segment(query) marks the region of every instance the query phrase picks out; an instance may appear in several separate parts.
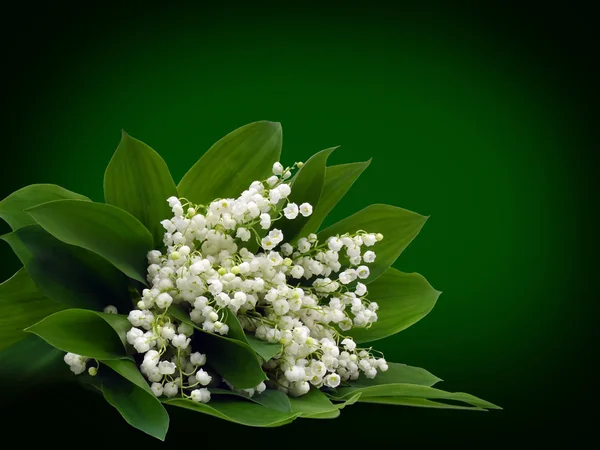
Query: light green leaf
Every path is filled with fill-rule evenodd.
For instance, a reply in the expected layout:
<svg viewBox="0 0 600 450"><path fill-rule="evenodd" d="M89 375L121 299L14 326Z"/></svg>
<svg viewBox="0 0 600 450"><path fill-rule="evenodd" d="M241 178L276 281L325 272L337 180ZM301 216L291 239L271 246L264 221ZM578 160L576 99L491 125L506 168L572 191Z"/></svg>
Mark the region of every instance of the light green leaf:
<svg viewBox="0 0 600 450"><path fill-rule="evenodd" d="M410 366L404 364L389 362L387 371L378 373L374 379L370 379L363 376L352 382L352 385L356 387L366 387L387 384L402 383L419 385L431 387L442 380L429 372L422 368Z"/></svg>
<svg viewBox="0 0 600 450"><path fill-rule="evenodd" d="M23 329L37 322L47 315L65 308L62 304L46 297L41 293L25 269L21 268L17 273L0 285L0 350L10 346L28 336Z"/></svg>
<svg viewBox="0 0 600 450"><path fill-rule="evenodd" d="M266 179L270 175L273 163L279 160L281 149L282 134L281 125L275 122L261 121L246 125L233 131L213 145L185 175L177 187L179 195L196 204L205 204L217 198L237 198L253 181Z"/></svg>
<svg viewBox="0 0 600 450"><path fill-rule="evenodd" d="M14 230L27 225L35 224L35 221L25 210L43 203L57 200L70 199L89 201L87 197L75 193L53 184L33 184L25 187L16 191L0 202L0 218L4 219L11 227Z"/></svg>
<svg viewBox="0 0 600 450"><path fill-rule="evenodd" d="M464 410L483 411L487 411L486 409L473 406L465 406L442 403L422 398L406 397L368 397L359 402L364 403L382 404L417 407L440 409Z"/></svg>
<svg viewBox="0 0 600 450"><path fill-rule="evenodd" d="M290 397L291 407L292 405L292 411L301 414L302 417L307 416L311 416L330 412L334 411L338 411L338 409L323 392L311 385L311 389L307 394L297 397Z"/></svg>
<svg viewBox="0 0 600 450"><path fill-rule="evenodd" d="M371 205L325 229L318 234L319 241L324 242L328 237L348 233L354 233L359 230L363 230L369 233L382 233L384 237L383 241L377 243L371 248L376 254L375 262L368 264L370 275L366 280L360 280L366 283L372 282L390 267L402 252L418 234L428 217L394 206L379 204Z"/></svg>
<svg viewBox="0 0 600 450"><path fill-rule="evenodd" d="M390 267L378 278L369 284L367 298L371 301L377 302L380 308L378 312L378 320L367 329L363 328L354 328L346 333L358 343L373 341L392 335L407 328L421 319L431 311L441 293L433 288L424 277L416 273L407 274Z"/></svg>
<svg viewBox="0 0 600 450"><path fill-rule="evenodd" d="M299 235L306 236L317 231L327 216L344 196L362 173L369 165L372 160L367 160L369 161L330 166L326 168L325 177L321 194L318 204L314 207L313 212L308 221L302 229Z"/></svg>
<svg viewBox="0 0 600 450"><path fill-rule="evenodd" d="M73 200L61 200L43 204L27 210L37 222L47 231L58 239L68 244L84 248L98 254L106 259L129 277L146 284L147 254L153 247L152 235L138 220L124 210L111 205Z"/></svg>
<svg viewBox="0 0 600 450"><path fill-rule="evenodd" d="M210 365L224 378L239 389L249 389L255 387L267 378L261 367L261 362L253 349L247 344L239 340L228 337L206 332L189 318L189 314L178 305L170 305L168 313L178 320L188 324L201 331L196 338L203 353L206 353Z"/></svg>
<svg viewBox="0 0 600 450"><path fill-rule="evenodd" d="M206 414L236 423L249 426L258 427L267 427L280 426L289 423L299 416L299 413L287 412L287 413L264 407L255 403L233 397L225 399L215 399L207 404L197 403L187 399L176 398L163 401L165 404L179 407Z"/></svg>
<svg viewBox="0 0 600 450"><path fill-rule="evenodd" d="M275 343L271 343L258 339L254 335L247 332L246 335L247 340L250 346L264 361L268 361L282 350L281 344Z"/></svg>
<svg viewBox="0 0 600 450"><path fill-rule="evenodd" d="M331 395L336 398L345 399L359 392L362 394L358 401L362 402L371 397L413 397L425 399L434 399L462 402L476 407L490 409L502 409L491 403L466 393L451 393L431 387L411 384L397 384L387 384L364 387L345 387L339 388Z"/></svg>
<svg viewBox="0 0 600 450"><path fill-rule="evenodd" d="M126 358L125 344L124 346L126 332L131 326L125 316L101 313L82 309L67 309L53 314L30 327L25 330L39 336L51 345L64 351L104 360Z"/></svg>
<svg viewBox="0 0 600 450"><path fill-rule="evenodd" d="M47 297L71 307L100 310L111 304L117 307L120 311L125 312L132 308L131 301L128 295L128 280L125 275L103 258L95 253L82 248L67 244L57 239L38 225L28 225L0 238L8 242L21 260L27 271L41 292Z"/></svg>
<svg viewBox="0 0 600 450"><path fill-rule="evenodd" d="M210 391L212 395L220 396L223 395L234 396L245 399L272 409L284 412L291 412L292 410L290 401L288 396L282 392L274 389L267 389L260 394L256 394L251 397L247 393L232 391L227 389L211 388Z"/></svg>
<svg viewBox="0 0 600 450"><path fill-rule="evenodd" d="M150 390L142 387L128 378L114 372L107 368L102 368L98 376L101 376L101 390L108 403L113 406L130 425L156 438L164 441L169 425L169 416L161 402L154 396ZM126 374L131 374L131 369L125 369ZM130 361L126 361L132 365L135 364Z"/></svg>
<svg viewBox="0 0 600 450"><path fill-rule="evenodd" d="M319 152L312 156L303 166L298 172L293 182L291 194L288 198L289 202L295 203L299 206L306 201L315 208L318 204L320 199L324 181L326 168L326 163L329 156L337 147L333 147ZM308 222L310 217L305 217L300 214L295 219L289 220L284 217L279 220L276 225L282 232L286 242L293 242L296 238L304 236L303 228Z"/></svg>
<svg viewBox="0 0 600 450"><path fill-rule="evenodd" d="M21 395L26 391L40 387L47 383L65 379L69 380L73 378L73 374L63 360L64 352L50 345L35 335L30 335L14 344L0 351L0 384L12 387L3 391L3 401Z"/></svg>
<svg viewBox="0 0 600 450"><path fill-rule="evenodd" d="M104 178L104 190L106 203L116 206L128 212L138 219L151 233L154 239L154 244L156 248L163 246L163 236L165 231L160 222L173 216L166 199L172 196L177 196L177 189L166 164L159 154L144 143L130 136L123 130L121 140L106 170Z"/></svg>

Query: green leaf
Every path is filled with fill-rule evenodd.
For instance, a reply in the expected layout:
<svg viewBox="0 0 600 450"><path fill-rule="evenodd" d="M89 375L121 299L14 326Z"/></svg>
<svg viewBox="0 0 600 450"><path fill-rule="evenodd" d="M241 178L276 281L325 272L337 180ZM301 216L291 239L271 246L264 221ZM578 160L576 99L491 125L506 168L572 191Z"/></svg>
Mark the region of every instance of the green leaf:
<svg viewBox="0 0 600 450"><path fill-rule="evenodd" d="M128 378L114 372L107 368L101 368L101 385L102 393L109 404L116 408L123 418L132 426L154 437L164 441L169 425L169 416L161 402L154 396L150 390L143 387ZM125 372L129 374L132 370L126 368ZM130 361L126 361L132 365L135 364Z"/></svg>
<svg viewBox="0 0 600 450"><path fill-rule="evenodd" d="M275 343L270 343L266 341L260 340L250 333L246 333L246 337L248 342L250 346L264 361L268 361L277 354L281 352L281 344Z"/></svg>
<svg viewBox="0 0 600 450"><path fill-rule="evenodd" d="M39 290L25 269L21 268L17 273L0 285L0 350L10 346L28 336L23 329L37 322L47 315L65 308L61 304L44 296Z"/></svg>
<svg viewBox="0 0 600 450"><path fill-rule="evenodd" d="M407 274L390 267L378 278L369 284L367 297L372 301L377 302L380 308L378 312L378 320L367 329L363 328L354 328L346 333L358 343L373 341L392 335L407 328L421 319L431 311L441 293L433 288L424 277L416 273Z"/></svg>
<svg viewBox="0 0 600 450"><path fill-rule="evenodd" d="M185 175L177 187L179 195L196 204L205 204L217 198L237 198L253 181L266 179L270 175L273 163L279 160L281 149L282 134L281 125L275 122L262 121L248 124L233 131L213 145Z"/></svg>
<svg viewBox="0 0 600 450"><path fill-rule="evenodd" d="M327 216L344 196L362 173L369 165L371 161L371 159L365 162L361 162L331 166L326 168L325 177L321 194L318 204L313 208L313 212L308 221L302 229L300 234L304 236L317 231Z"/></svg>
<svg viewBox="0 0 600 450"><path fill-rule="evenodd" d="M348 400L343 401L339 403L334 403L336 410L313 414L307 415L303 415L302 418L315 419L333 419L339 417L340 413L340 410L357 402L361 395L361 393L357 393L349 398Z"/></svg>
<svg viewBox="0 0 600 450"><path fill-rule="evenodd" d="M47 231L58 239L68 244L84 248L98 254L106 259L129 277L146 284L147 254L153 247L152 235L138 220L124 210L111 205L73 200L61 200L43 204L28 210L35 220Z"/></svg>
<svg viewBox="0 0 600 450"><path fill-rule="evenodd" d="M37 336L30 335L15 344L0 351L0 382L4 386L11 386L10 390L6 388L3 393L3 400L21 395L25 391L40 387L44 384L64 379L68 380L74 377L63 360L64 352L51 346Z"/></svg>
<svg viewBox="0 0 600 450"><path fill-rule="evenodd" d="M362 394L358 401L362 402L371 397L413 397L425 399L435 399L455 401L465 403L476 407L490 409L502 409L491 403L466 393L451 393L438 389L430 387L411 384L406 384L396 383L394 384L387 384L364 387L346 387L338 388L332 396L336 398L344 399L353 395L359 392Z"/></svg>
<svg viewBox="0 0 600 450"><path fill-rule="evenodd" d="M253 349L247 344L239 340L206 332L199 327L189 318L189 314L183 309L177 305L171 305L168 310L170 315L180 321L188 324L201 331L197 337L202 352L207 354L207 358L211 366L224 378L239 389L249 389L255 387L267 378L261 367L261 362Z"/></svg>
<svg viewBox="0 0 600 450"><path fill-rule="evenodd" d="M133 138L123 131L121 140L106 170L104 178L104 190L106 203L116 206L128 212L138 219L151 233L154 239L154 246L158 248L162 246L164 230L160 222L173 216L166 200L172 196L177 196L177 189L166 164L159 154L143 142Z"/></svg>
<svg viewBox="0 0 600 450"><path fill-rule="evenodd" d="M379 372L374 379L370 379L363 376L352 382L352 385L356 387L366 387L387 384L402 383L419 385L431 387L442 380L426 370L422 368L410 366L403 364L390 362L388 365L388 370L384 372Z"/></svg>
<svg viewBox="0 0 600 450"><path fill-rule="evenodd" d="M53 184L33 184L25 187L13 193L0 202L0 218L4 219L11 227L14 230L27 225L35 224L35 221L25 210L43 203L57 200L70 199L89 201L87 197L75 193Z"/></svg>
<svg viewBox="0 0 600 450"><path fill-rule="evenodd" d="M179 407L206 414L236 423L249 426L258 427L265 427L280 426L289 423L299 416L299 413L287 412L287 413L264 407L255 403L246 401L242 399L233 397L225 399L215 399L207 404L197 403L187 399L175 398L163 401L165 404Z"/></svg>
<svg viewBox="0 0 600 450"><path fill-rule="evenodd" d="M329 156L337 147L333 147L319 152L312 156L303 166L298 172L292 184L292 190L288 200L299 205L305 202L310 203L314 208L318 205L322 190L325 176L326 167L326 163ZM289 220L284 217L277 222L276 227L281 229L286 242L291 242L299 237L304 236L303 228L308 222L310 217L305 217L300 214L295 219Z"/></svg>
<svg viewBox="0 0 600 450"><path fill-rule="evenodd" d="M110 263L97 254L79 247L67 244L57 239L38 225L29 225L1 237L11 245L40 291L47 297L71 307L99 310L111 304L123 312L131 310L131 301L128 295L128 279Z"/></svg>
<svg viewBox="0 0 600 450"><path fill-rule="evenodd" d="M53 314L30 327L26 330L39 336L51 345L64 351L104 360L125 358L126 354L124 345L126 332L131 326L125 316L101 313L82 309L67 309Z"/></svg>
<svg viewBox="0 0 600 450"><path fill-rule="evenodd" d="M359 230L363 230L369 233L382 233L384 237L383 241L375 244L371 249L376 252L376 260L368 265L371 275L362 282L369 283L375 280L390 267L402 252L418 234L428 217L394 206L379 204L371 205L325 229L318 234L319 241L324 242L328 237L348 233L354 233Z"/></svg>
<svg viewBox="0 0 600 450"><path fill-rule="evenodd" d="M282 392L274 389L267 389L260 394L256 394L251 397L247 393L232 391L227 389L211 388L210 390L211 394L216 396L225 395L234 396L245 399L272 409L284 412L291 412L292 410L290 401L288 396Z"/></svg>
<svg viewBox="0 0 600 450"><path fill-rule="evenodd" d="M465 406L442 403L422 398L404 397L368 397L361 401L361 403L384 404L391 405L395 405L417 407L440 409L465 410L482 411L486 411L486 409L473 406Z"/></svg>
<svg viewBox="0 0 600 450"><path fill-rule="evenodd" d="M129 359L116 359L114 360L101 360L102 363L109 367L120 375L139 387L154 396L146 380L143 376L134 362Z"/></svg>
<svg viewBox="0 0 600 450"><path fill-rule="evenodd" d="M338 409L323 392L311 385L311 389L307 394L297 397L290 397L291 407L292 405L292 411L301 414L302 417L326 413L333 411L338 411Z"/></svg>

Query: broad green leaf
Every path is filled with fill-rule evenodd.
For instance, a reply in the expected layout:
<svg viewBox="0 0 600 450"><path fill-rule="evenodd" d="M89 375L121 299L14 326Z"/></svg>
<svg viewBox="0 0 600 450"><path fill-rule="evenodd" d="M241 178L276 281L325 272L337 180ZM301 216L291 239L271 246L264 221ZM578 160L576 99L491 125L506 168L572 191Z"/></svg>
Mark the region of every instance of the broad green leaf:
<svg viewBox="0 0 600 450"><path fill-rule="evenodd" d="M255 387L267 378L262 369L261 362L253 349L247 344L239 340L228 337L206 332L189 318L189 314L183 309L177 305L171 305L168 310L170 315L180 321L189 324L202 332L197 334L197 339L202 352L207 354L207 358L211 366L224 378L239 389L249 389Z"/></svg>
<svg viewBox="0 0 600 450"><path fill-rule="evenodd" d="M207 404L197 403L187 399L175 398L163 401L165 404L175 406L210 415L239 424L256 427L268 427L284 425L295 419L300 414L291 412L282 412L259 405L258 404L234 397L224 399L216 399L212 400Z"/></svg>
<svg viewBox="0 0 600 450"><path fill-rule="evenodd" d="M47 232L38 225L28 225L2 237L11 245L40 291L47 297L71 307L100 310L109 305L114 305L122 312L127 312L131 307L131 301L128 294L128 278L102 257L86 249L64 243Z"/></svg>
<svg viewBox="0 0 600 450"><path fill-rule="evenodd" d="M169 426L169 417L167 412L159 400L149 390L142 387L138 384L114 372L107 368L101 368L101 387L102 393L109 404L116 408L123 418L132 426L160 440L164 440ZM130 360L129 363L134 364Z"/></svg>
<svg viewBox="0 0 600 450"><path fill-rule="evenodd" d="M307 415L303 415L302 418L315 419L333 419L339 417L340 413L340 410L357 402L361 395L361 393L357 393L352 396L347 400L343 401L339 403L333 403L336 409L332 411L327 411L319 413L311 414Z"/></svg>
<svg viewBox="0 0 600 450"><path fill-rule="evenodd" d="M369 161L330 166L326 168L325 177L321 194L319 201L315 206L312 214L300 233L303 236L317 232L323 222L327 216L344 196L362 173L369 165L372 160L367 160Z"/></svg>
<svg viewBox="0 0 600 450"><path fill-rule="evenodd" d="M410 366L404 364L389 362L387 371L383 372L379 372L375 378L371 379L361 376L356 380L351 382L354 387L366 387L387 384L399 383L421 385L431 387L442 380L426 370L422 368Z"/></svg>
<svg viewBox="0 0 600 450"><path fill-rule="evenodd" d="M345 387L339 388L331 395L336 398L345 399L359 392L362 394L358 401L361 402L371 397L413 397L427 399L447 400L461 402L480 408L493 409L502 409L491 403L466 393L451 393L438 389L430 387L411 384L403 384L397 383L362 387Z"/></svg>
<svg viewBox="0 0 600 450"><path fill-rule="evenodd" d="M395 405L417 407L440 409L464 410L483 411L487 411L486 409L473 406L463 406L443 403L425 399L424 398L404 397L368 397L363 400L360 400L361 403L367 403L380 404Z"/></svg>
<svg viewBox="0 0 600 450"><path fill-rule="evenodd" d="M282 349L281 344L275 343L270 343L266 341L261 340L257 338L252 334L246 332L246 337L248 342L250 346L263 360L268 361L276 355L281 352Z"/></svg>
<svg viewBox="0 0 600 450"><path fill-rule="evenodd" d="M28 336L23 329L37 322L47 315L65 308L61 304L44 296L39 290L25 269L22 268L9 279L0 285L0 350L1 350Z"/></svg>
<svg viewBox="0 0 600 450"><path fill-rule="evenodd" d="M418 234L428 217L394 206L379 204L371 205L325 229L318 234L319 241L324 242L328 237L348 233L353 234L359 230L363 230L369 233L381 233L384 237L383 241L377 243L369 249L376 253L375 262L368 264L370 275L364 282L369 283L375 280L390 267L402 252Z"/></svg>
<svg viewBox="0 0 600 450"><path fill-rule="evenodd" d="M299 206L303 203L307 202L315 208L318 204L320 199L324 181L326 168L326 163L329 156L337 147L333 147L319 152L312 156L303 166L298 172L293 182L291 194L288 198L289 202L295 203ZM295 219L289 220L284 217L277 222L276 227L281 229L286 242L291 242L304 235L301 231L308 222L310 218L299 214Z"/></svg>
<svg viewBox="0 0 600 450"><path fill-rule="evenodd" d="M416 273L407 274L390 267L378 278L369 284L367 298L371 301L377 302L380 308L378 312L378 320L367 329L363 328L354 328L346 333L358 343L373 341L392 335L407 328L421 319L431 311L441 293L433 288L424 277Z"/></svg>
<svg viewBox="0 0 600 450"><path fill-rule="evenodd" d="M101 360L101 362L109 367L114 371L147 392L153 395L148 383L139 370L135 363L129 359L116 359L114 360Z"/></svg>
<svg viewBox="0 0 600 450"><path fill-rule="evenodd" d="M224 321L229 327L229 332L227 336L240 341L248 345L262 358L267 361L281 351L281 345L279 344L263 341L257 338L252 334L244 331L242 326L236 315L232 313L226 308Z"/></svg>
<svg viewBox="0 0 600 450"><path fill-rule="evenodd" d="M323 392L311 385L311 389L307 394L297 397L290 397L292 411L301 414L301 416L310 416L339 410L338 409Z"/></svg>
<svg viewBox="0 0 600 450"><path fill-rule="evenodd" d="M63 360L64 352L50 345L35 335L30 335L15 344L0 351L0 381L3 386L11 386L3 391L3 400L21 395L26 391L40 387L47 383L63 380L70 380L74 376Z"/></svg>
<svg viewBox="0 0 600 450"><path fill-rule="evenodd" d="M272 166L279 158L281 150L282 132L280 124L275 122L262 121L248 124L233 131L213 145L185 175L177 187L180 196L196 204L205 204L217 198L237 198L253 181L266 179L271 174Z"/></svg>
<svg viewBox="0 0 600 450"><path fill-rule="evenodd" d="M54 236L65 243L81 247L96 253L106 259L129 277L146 284L147 254L153 247L152 235L135 217L123 210L111 205L73 200L61 200L43 204L28 210L37 223Z"/></svg>
<svg viewBox="0 0 600 450"><path fill-rule="evenodd" d="M4 219L11 227L14 230L27 225L35 224L35 221L25 210L43 203L58 200L71 199L89 201L87 197L75 193L53 184L33 184L25 187L16 191L0 202L0 218Z"/></svg>
<svg viewBox="0 0 600 450"><path fill-rule="evenodd" d="M284 412L291 412L292 410L290 401L288 396L282 392L274 389L266 389L262 394L256 394L251 397L247 393L232 391L227 389L211 388L210 390L212 395L220 396L223 395L234 396L245 399L272 409Z"/></svg>
<svg viewBox="0 0 600 450"><path fill-rule="evenodd" d="M128 212L138 219L153 235L155 247L162 247L164 229L160 222L172 216L171 210L166 200L172 196L177 196L177 189L166 164L159 154L143 142L133 138L123 131L121 140L106 170L104 178L104 186L105 202L118 207Z"/></svg>
<svg viewBox="0 0 600 450"><path fill-rule="evenodd" d="M126 332L131 326L125 316L101 313L82 309L67 309L53 314L30 327L26 330L39 336L51 345L64 351L104 360L125 358L126 354L124 342Z"/></svg>

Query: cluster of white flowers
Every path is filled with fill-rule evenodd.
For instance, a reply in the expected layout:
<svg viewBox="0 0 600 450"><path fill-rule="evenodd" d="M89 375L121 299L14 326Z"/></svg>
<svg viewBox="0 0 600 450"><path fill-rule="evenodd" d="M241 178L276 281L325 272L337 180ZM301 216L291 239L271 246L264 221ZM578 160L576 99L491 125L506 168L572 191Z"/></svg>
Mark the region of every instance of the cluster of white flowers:
<svg viewBox="0 0 600 450"><path fill-rule="evenodd" d="M152 384L152 391L158 396L172 397L178 394L198 402L208 402L211 394L206 387L226 382L233 391L237 389L225 380L215 379L205 370L206 356L190 348L194 327L177 321L167 312L173 303L186 309L192 322L206 332L227 335L230 330L223 315L227 312L236 316L244 329L258 338L281 346L280 352L262 365L269 378L267 385L294 396L306 394L311 386L336 388L343 381L357 379L361 372L370 379L388 368L385 359L373 356L370 349L358 348L353 340L341 334L355 327L368 327L377 320L377 303L368 301L366 285L362 281L371 275L367 264L375 261L376 255L370 248L383 239L382 235L359 230L319 242L315 233L287 243L281 230L273 226L277 220L293 220L300 216L309 217L313 207L307 203L298 205L289 201L291 171L303 163L287 168L275 162L272 176L266 180L253 182L238 198L217 199L207 205L195 205L186 200L172 197L167 200L175 216L163 221L165 253L155 250L148 254L148 280L151 286L144 290L135 310L127 316L133 326L127 334L128 341L143 357L140 370ZM245 394L261 393L267 386L262 383L253 389L245 390Z"/></svg>

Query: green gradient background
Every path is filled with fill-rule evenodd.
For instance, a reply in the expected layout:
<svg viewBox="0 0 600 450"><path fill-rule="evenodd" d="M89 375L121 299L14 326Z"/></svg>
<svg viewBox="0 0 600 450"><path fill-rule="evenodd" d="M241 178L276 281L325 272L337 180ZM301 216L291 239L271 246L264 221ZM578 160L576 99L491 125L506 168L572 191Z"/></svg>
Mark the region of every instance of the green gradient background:
<svg viewBox="0 0 600 450"><path fill-rule="evenodd" d="M377 344L390 360L426 367L446 381L439 387L472 393L505 407L505 411L481 414L362 405L347 409L337 421L301 421L281 429L246 429L210 418L174 412L167 444L179 445L199 433L250 442L318 434L324 443L352 440L359 445L375 439L444 444L491 443L529 438L540 444L566 438L578 440L588 421L573 422L585 383L586 349L592 338L591 314L592 288L587 287L583 232L590 226L583 213L594 204L585 152L588 144L577 68L564 58L573 54L540 37L534 25L484 11L450 12L435 8L382 10L347 10L313 16L290 10L285 20L253 10L239 11L246 19L235 19L224 11L96 11L41 11L39 18L17 20L7 56L12 63L3 126L4 153L0 173L0 198L29 183L53 182L102 202L102 175L123 130L151 145L164 157L177 181L214 141L240 125L257 120L281 121L284 132L283 161L305 160L315 151L341 144L329 161L333 164L374 158L372 164L328 219L330 224L374 202L397 205L432 217L395 266L400 270L421 272L443 294L432 313L412 328ZM127 426L110 407L86 392L55 391L37 394L35 407L19 405L6 427L40 422L39 437L52 444L65 438L48 430L68 427L76 437L108 442L113 432L129 443L154 443ZM3 242L0 278L7 279L19 266ZM50 404L60 402L58 413Z"/></svg>

